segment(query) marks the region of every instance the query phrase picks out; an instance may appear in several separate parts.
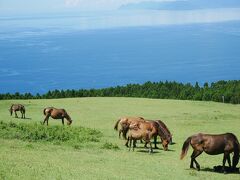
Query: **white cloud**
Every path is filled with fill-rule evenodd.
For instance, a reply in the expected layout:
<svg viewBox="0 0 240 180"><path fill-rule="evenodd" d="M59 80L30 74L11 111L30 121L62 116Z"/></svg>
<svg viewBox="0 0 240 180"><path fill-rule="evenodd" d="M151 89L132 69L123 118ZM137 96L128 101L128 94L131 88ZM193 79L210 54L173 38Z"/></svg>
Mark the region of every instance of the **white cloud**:
<svg viewBox="0 0 240 180"><path fill-rule="evenodd" d="M92 10L101 9L106 10L106 9L110 10L119 8L120 6L125 5L131 3L136 3L149 1L154 2L174 1L179 1L177 0L65 0L65 5L66 7L77 8L88 10Z"/></svg>

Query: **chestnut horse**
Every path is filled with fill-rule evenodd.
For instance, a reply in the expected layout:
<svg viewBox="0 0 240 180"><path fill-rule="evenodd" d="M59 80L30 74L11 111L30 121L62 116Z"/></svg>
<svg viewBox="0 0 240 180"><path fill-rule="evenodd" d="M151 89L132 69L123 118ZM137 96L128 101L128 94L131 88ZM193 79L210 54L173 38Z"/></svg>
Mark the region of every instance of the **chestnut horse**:
<svg viewBox="0 0 240 180"><path fill-rule="evenodd" d="M46 116L43 122L44 125L46 121L48 126L48 121L50 116L51 117L54 119L61 119L62 121L62 125L64 125L64 117L67 121L67 124L70 125L71 125L72 121L71 117L68 114L65 109L59 109L52 107L47 107L49 108L45 108L43 111L44 115Z"/></svg>
<svg viewBox="0 0 240 180"><path fill-rule="evenodd" d="M118 124L120 124L121 128L120 126L119 133L119 139L122 133L123 138L126 139L127 139L126 135L130 124L133 122L138 121L142 121L145 119L141 117L123 117L119 119L118 120L115 125L114 128L117 132L118 128Z"/></svg>
<svg viewBox="0 0 240 180"><path fill-rule="evenodd" d="M151 139L153 135L154 134L156 129L154 127L153 129L149 127L149 122L139 121L139 123L134 124L130 124L128 132L128 136L129 146L129 151L130 151L132 143L133 140L133 152L134 150L134 145L136 142L136 140L144 140L148 145L148 142L150 146L149 153L151 153L153 152L152 148ZM128 142L126 143L127 145L128 143Z"/></svg>
<svg viewBox="0 0 240 180"><path fill-rule="evenodd" d="M26 111L24 106L20 104L12 104L9 110L10 112L11 117L13 112L15 113L15 118L18 118L18 116L16 112L16 111L20 111L21 113L21 118L24 118L25 120L25 113Z"/></svg>
<svg viewBox="0 0 240 180"><path fill-rule="evenodd" d="M151 140L152 136L154 139L155 148L158 148L156 144L158 134L162 140L162 145L164 150L167 151L168 149L168 145L170 141L169 140L165 132L164 133L164 129L162 129L157 121L145 120L135 120L130 123L127 130L128 131L131 129L129 128L136 130L134 131L139 130L140 132L143 131L148 132L150 140ZM145 147L147 147L147 144L150 142L145 140L146 139L145 137L144 141L146 141ZM128 147L129 137L125 145ZM134 148L135 147L136 141L136 139L133 143Z"/></svg>
<svg viewBox="0 0 240 180"><path fill-rule="evenodd" d="M237 165L239 161L239 152L240 148L239 146L239 142L237 138L234 134L230 133L221 134L217 135L206 134L198 133L200 134L193 135L187 138L183 145L181 154L180 159L183 159L187 153L190 143L194 151L192 152L191 159L190 168L194 168L193 163L195 163L197 170L200 170L200 166L196 160L197 157L203 152L205 152L210 155L224 154L223 159L223 169L224 173L226 172L225 165L227 159L230 168L231 166L230 153L234 153L232 160L233 164L232 167L235 171Z"/></svg>

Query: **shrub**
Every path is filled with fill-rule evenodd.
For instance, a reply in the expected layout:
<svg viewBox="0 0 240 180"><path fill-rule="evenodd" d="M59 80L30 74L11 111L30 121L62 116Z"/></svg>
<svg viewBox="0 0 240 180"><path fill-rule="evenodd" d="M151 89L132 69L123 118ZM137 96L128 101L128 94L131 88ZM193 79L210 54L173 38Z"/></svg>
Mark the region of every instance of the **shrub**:
<svg viewBox="0 0 240 180"><path fill-rule="evenodd" d="M38 141L53 142L53 144L68 143L72 144L76 144L90 142L99 142L101 137L102 137L102 133L100 131L93 129L81 127L58 126L46 126L36 123L32 124L18 123L11 122L5 123L7 122L0 121L0 136L1 138L12 139L18 139L26 141L34 141L32 142Z"/></svg>

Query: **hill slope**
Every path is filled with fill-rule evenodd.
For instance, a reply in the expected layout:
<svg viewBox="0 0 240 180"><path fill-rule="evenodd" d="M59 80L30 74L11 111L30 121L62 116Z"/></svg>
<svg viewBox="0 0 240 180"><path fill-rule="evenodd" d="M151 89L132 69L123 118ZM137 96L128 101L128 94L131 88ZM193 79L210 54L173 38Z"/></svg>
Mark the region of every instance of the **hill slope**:
<svg viewBox="0 0 240 180"><path fill-rule="evenodd" d="M0 179L6 178L9 179L47 179L132 179L162 179L166 178L175 179L195 179L235 179L239 178L239 174L232 174L226 175L210 172L213 166L221 164L222 160L222 155L215 156L201 155L197 159L201 166L202 171L199 172L189 169L190 157L192 150L190 147L187 157L181 161L179 159L182 144L187 137L198 132L215 133L234 132L240 139L239 122L240 112L240 105L235 105L207 102L145 99L137 98L70 98L72 99L32 100L18 100L0 101L0 120L5 122L40 123L44 117L42 111L45 106L53 106L66 109L69 113L74 121L72 126L77 127L81 126L96 129L102 132L103 136L99 143L89 143L75 147L58 144L43 142L31 142L12 139L12 140L0 137ZM173 140L176 144L171 145L168 152L161 150L154 150L155 154L149 155L140 143L135 152L128 152L128 150L124 145L124 140L118 138L118 133L112 129L118 117L125 116L141 116L147 119L161 119L166 123L173 134ZM10 117L8 110L10 104L15 102L24 104L27 110L26 115L29 119L22 120ZM61 126L61 121L49 119L49 126ZM107 144L112 144L120 149L110 147L109 150L103 146Z"/></svg>

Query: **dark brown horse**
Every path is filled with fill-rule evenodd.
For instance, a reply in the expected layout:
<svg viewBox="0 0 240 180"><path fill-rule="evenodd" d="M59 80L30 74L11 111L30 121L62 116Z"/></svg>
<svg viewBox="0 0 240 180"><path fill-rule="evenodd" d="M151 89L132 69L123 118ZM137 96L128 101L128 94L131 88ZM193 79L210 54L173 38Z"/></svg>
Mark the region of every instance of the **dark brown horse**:
<svg viewBox="0 0 240 180"><path fill-rule="evenodd" d="M205 152L210 155L224 154L223 159L223 171L226 172L225 167L226 159L228 162L230 168L231 166L230 153L234 153L232 160L233 163L232 168L235 169L239 161L239 143L237 138L234 134L230 133L215 135L206 134L198 133L200 134L193 135L187 138L183 145L181 154L180 159L183 159L187 153L190 143L194 151L192 152L191 159L190 168L194 168L193 164L195 163L197 170L200 170L200 166L196 160L197 157L203 152Z"/></svg>
<svg viewBox="0 0 240 180"><path fill-rule="evenodd" d="M54 119L61 119L62 121L63 126L64 124L64 118L67 120L67 124L70 125L71 125L72 121L71 117L68 114L65 109L59 109L52 107L47 107L49 108L45 108L43 111L44 115L46 116L43 122L44 125L46 121L48 126L48 121L50 116L51 117Z"/></svg>
<svg viewBox="0 0 240 180"><path fill-rule="evenodd" d="M172 135L168 128L164 122L160 120L156 120L157 123L158 121L159 126L162 130L165 135L165 139L166 137L171 145L172 143ZM160 137L162 141L163 141L162 137Z"/></svg>
<svg viewBox="0 0 240 180"><path fill-rule="evenodd" d="M16 111L20 111L21 113L21 118L25 118L25 113L26 111L24 106L20 104L12 104L9 110L10 112L11 117L13 112L15 113L15 118L18 118L18 116L16 112Z"/></svg>

